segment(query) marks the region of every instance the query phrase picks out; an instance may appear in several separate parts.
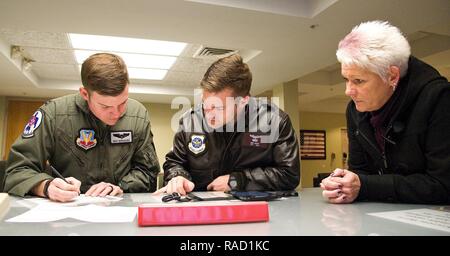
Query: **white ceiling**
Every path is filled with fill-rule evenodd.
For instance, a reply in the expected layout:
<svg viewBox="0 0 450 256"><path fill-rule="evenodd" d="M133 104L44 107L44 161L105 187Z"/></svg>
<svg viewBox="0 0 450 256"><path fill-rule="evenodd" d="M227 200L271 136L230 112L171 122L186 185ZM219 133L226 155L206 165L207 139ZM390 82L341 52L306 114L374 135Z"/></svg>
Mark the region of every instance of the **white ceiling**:
<svg viewBox="0 0 450 256"><path fill-rule="evenodd" d="M339 67L336 63L335 52L337 44L354 26L362 21L377 19L388 20L414 39L413 52L436 65L441 72L448 72L450 40L450 0L383 0L371 1L347 0L299 1L309 6L310 13L300 15L299 5L296 0L275 1L261 1L257 6L255 1L246 0L247 5L242 7L221 6L190 1L172 0L131 0L127 1L113 0L78 1L68 0L50 1L16 0L12 1L0 1L0 95L19 97L54 97L73 92L80 86L80 80L74 58L67 49L68 43L65 33L93 34L185 42L189 44L165 80L157 82L133 81L130 96L144 102L159 102L170 103L175 96L191 96L207 68L215 59L195 59L192 54L201 46L206 46L239 50L248 55L249 64L254 76L252 94L258 94L268 90L277 84L300 78L299 91L306 94L300 96L300 109L310 111L342 112L347 99L343 95L343 86L340 82ZM12 44L21 45L35 61L31 70L22 72L20 63L10 58L10 48ZM287 5L281 8L273 3ZM323 77L318 80L311 77ZM220 1L232 3L237 1Z"/></svg>
<svg viewBox="0 0 450 256"><path fill-rule="evenodd" d="M187 1L210 4L214 5L231 7L276 14L307 18L311 18L318 14L336 2L338 0L275 0L229 0L187 0Z"/></svg>

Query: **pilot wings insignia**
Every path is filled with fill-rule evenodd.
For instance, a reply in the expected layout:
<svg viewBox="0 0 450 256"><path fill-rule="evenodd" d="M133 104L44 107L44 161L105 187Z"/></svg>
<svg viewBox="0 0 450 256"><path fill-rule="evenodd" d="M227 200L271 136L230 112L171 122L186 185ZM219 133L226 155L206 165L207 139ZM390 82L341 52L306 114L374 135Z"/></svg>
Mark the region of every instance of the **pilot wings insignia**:
<svg viewBox="0 0 450 256"><path fill-rule="evenodd" d="M132 143L132 131L113 131L115 132L111 132L111 143L113 144L117 144Z"/></svg>
<svg viewBox="0 0 450 256"><path fill-rule="evenodd" d="M117 138L122 139L129 136L131 134L127 133L120 133L116 134L113 134L111 135Z"/></svg>

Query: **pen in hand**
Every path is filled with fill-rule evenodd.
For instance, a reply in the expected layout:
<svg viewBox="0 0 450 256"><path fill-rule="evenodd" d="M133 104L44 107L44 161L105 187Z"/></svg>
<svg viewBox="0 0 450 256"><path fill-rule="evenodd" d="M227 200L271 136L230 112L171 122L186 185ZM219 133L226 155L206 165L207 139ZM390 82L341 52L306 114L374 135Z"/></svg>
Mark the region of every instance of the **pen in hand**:
<svg viewBox="0 0 450 256"><path fill-rule="evenodd" d="M69 187L58 185L54 185L59 188L59 190L71 191L76 192L78 197L80 194L80 186L79 181L71 177L67 179L51 165L49 165L50 168L52 173L54 173L56 177L62 179L65 183L70 185ZM74 200L75 196L75 195L65 195L63 199L64 200L57 200L63 202ZM44 189L44 194L45 196L45 191L48 190L49 185L51 181L46 183L47 187L45 188ZM48 193L46 196L49 198ZM61 197L61 192L59 192Z"/></svg>
<svg viewBox="0 0 450 256"><path fill-rule="evenodd" d="M68 184L71 184L72 186L72 183L68 181L51 165L50 166L50 167L52 171L56 176L64 181ZM80 195L80 193L78 190L78 195Z"/></svg>
<svg viewBox="0 0 450 256"><path fill-rule="evenodd" d="M66 183L70 184L72 183L70 183L55 169L51 164L50 167L53 173L59 178L65 181Z"/></svg>

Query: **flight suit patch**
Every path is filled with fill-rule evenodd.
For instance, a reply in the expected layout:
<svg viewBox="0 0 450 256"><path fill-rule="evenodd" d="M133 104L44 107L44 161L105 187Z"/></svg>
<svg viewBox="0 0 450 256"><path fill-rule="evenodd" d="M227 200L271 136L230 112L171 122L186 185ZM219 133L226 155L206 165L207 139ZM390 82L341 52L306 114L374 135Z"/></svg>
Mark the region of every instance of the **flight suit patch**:
<svg viewBox="0 0 450 256"><path fill-rule="evenodd" d="M111 144L122 144L131 143L133 142L132 135L132 131L114 131L110 133L110 138Z"/></svg>
<svg viewBox="0 0 450 256"><path fill-rule="evenodd" d="M77 138L76 141L77 146L81 147L82 149L87 150L94 148L97 144L97 140L95 138L95 131L91 129L80 129L79 133L80 135L81 136Z"/></svg>
<svg viewBox="0 0 450 256"><path fill-rule="evenodd" d="M191 139L188 145L189 150L196 155L197 155L205 151L206 148L205 135L191 135Z"/></svg>
<svg viewBox="0 0 450 256"><path fill-rule="evenodd" d="M246 133L243 137L243 146L252 147L265 148L269 147L267 143L262 143L261 138L263 135L252 134L250 133Z"/></svg>
<svg viewBox="0 0 450 256"><path fill-rule="evenodd" d="M34 132L40 125L42 121L43 117L43 113L39 110L37 110L32 116L29 120L24 129L22 135L23 138L30 138L34 136Z"/></svg>

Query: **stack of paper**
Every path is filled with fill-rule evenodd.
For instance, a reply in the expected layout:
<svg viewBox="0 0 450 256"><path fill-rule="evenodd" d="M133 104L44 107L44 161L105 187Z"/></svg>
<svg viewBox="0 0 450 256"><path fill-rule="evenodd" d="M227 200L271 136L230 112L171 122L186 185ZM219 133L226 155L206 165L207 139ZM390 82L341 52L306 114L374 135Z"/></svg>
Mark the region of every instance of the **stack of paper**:
<svg viewBox="0 0 450 256"><path fill-rule="evenodd" d="M65 207L41 204L22 214L5 221L10 222L46 222L55 221L67 218L71 218L88 222L101 222L105 223L120 222L129 222L133 221L136 215L136 207L127 207L111 206L107 207L94 205L93 204L89 205L74 207Z"/></svg>
<svg viewBox="0 0 450 256"><path fill-rule="evenodd" d="M70 218L88 222L129 222L133 221L136 215L137 209L136 207L105 206L123 199L120 197L111 196L101 197L93 197L81 195L72 201L64 203L54 202L44 198L29 198L21 200L31 204L37 205L21 215L5 220L8 222L47 222Z"/></svg>
<svg viewBox="0 0 450 256"><path fill-rule="evenodd" d="M112 203L112 202L116 202L121 200L123 199L122 197L112 196L98 197L86 196L82 194L71 201L62 203L63 202L57 202L49 200L49 199L37 197L29 198L24 199L25 201L34 203L38 205L43 205L43 204L47 205L62 206L81 206L85 205L94 204L108 205Z"/></svg>

